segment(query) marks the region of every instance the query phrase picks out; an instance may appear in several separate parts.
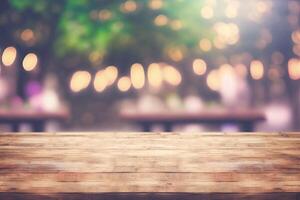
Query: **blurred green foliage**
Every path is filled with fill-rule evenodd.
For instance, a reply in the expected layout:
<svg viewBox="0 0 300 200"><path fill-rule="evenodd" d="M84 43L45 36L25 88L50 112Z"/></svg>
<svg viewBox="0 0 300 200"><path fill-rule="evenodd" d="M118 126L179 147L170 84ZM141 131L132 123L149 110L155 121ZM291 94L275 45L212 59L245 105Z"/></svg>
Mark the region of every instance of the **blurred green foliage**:
<svg viewBox="0 0 300 200"><path fill-rule="evenodd" d="M169 59L166 53L167 49L174 48L180 49L187 54L199 53L198 42L202 37L211 38L211 32L200 15L200 11L203 1L194 1L172 0L164 1L163 6L159 9L154 9L149 8L149 0L129 1L137 6L132 12L122 11L122 7L128 1L120 0L20 0L9 0L11 6L21 12L29 11L54 21L52 29L56 30L52 48L56 56L62 57L69 54L76 54L85 55L87 59L91 53L96 52L105 60L125 57L129 57L134 60L141 62L146 59L152 61ZM154 19L159 15L163 15L167 17L169 23L164 26L155 26ZM175 30L171 25L173 21L182 24L182 28ZM101 12L105 14L104 19L99 19ZM33 16L30 20L35 21L41 20Z"/></svg>

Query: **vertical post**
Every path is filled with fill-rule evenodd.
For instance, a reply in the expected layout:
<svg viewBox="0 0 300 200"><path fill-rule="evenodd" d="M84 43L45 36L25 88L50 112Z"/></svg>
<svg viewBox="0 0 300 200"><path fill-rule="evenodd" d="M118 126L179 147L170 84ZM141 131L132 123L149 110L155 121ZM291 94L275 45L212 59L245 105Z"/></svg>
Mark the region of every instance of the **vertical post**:
<svg viewBox="0 0 300 200"><path fill-rule="evenodd" d="M19 132L20 130L20 126L18 122L14 122L12 123L11 124L12 132Z"/></svg>
<svg viewBox="0 0 300 200"><path fill-rule="evenodd" d="M40 120L38 121L33 121L32 124L32 128L33 130L31 131L36 132L41 132L45 131L45 121Z"/></svg>
<svg viewBox="0 0 300 200"><path fill-rule="evenodd" d="M164 122L163 125L165 133L166 132L172 132L172 124L168 122Z"/></svg>
<svg viewBox="0 0 300 200"><path fill-rule="evenodd" d="M142 125L143 132L151 132L151 128L152 124L147 122L141 122L141 127Z"/></svg>
<svg viewBox="0 0 300 200"><path fill-rule="evenodd" d="M254 130L254 122L243 122L240 127L242 132L253 132Z"/></svg>

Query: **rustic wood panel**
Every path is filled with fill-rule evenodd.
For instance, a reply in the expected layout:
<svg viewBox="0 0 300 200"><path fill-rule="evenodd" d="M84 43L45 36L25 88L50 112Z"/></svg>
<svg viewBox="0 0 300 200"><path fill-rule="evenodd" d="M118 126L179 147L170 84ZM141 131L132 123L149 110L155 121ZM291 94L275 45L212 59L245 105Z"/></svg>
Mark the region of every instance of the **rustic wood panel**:
<svg viewBox="0 0 300 200"><path fill-rule="evenodd" d="M0 199L92 199L250 199L299 199L300 185L300 134L296 133L102 133L93 132L85 133L0 133Z"/></svg>

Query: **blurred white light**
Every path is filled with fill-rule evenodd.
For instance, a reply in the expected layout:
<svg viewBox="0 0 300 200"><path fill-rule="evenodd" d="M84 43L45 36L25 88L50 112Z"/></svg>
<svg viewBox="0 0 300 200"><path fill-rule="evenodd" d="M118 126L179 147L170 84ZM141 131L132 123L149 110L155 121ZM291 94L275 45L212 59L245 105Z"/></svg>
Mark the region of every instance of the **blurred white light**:
<svg viewBox="0 0 300 200"><path fill-rule="evenodd" d="M60 103L59 98L57 94L54 90L47 90L42 93L42 104L43 110L50 112L58 111L60 107Z"/></svg>
<svg viewBox="0 0 300 200"><path fill-rule="evenodd" d="M212 7L210 6L204 6L201 10L201 16L206 19L210 19L213 18L214 14L214 11Z"/></svg>

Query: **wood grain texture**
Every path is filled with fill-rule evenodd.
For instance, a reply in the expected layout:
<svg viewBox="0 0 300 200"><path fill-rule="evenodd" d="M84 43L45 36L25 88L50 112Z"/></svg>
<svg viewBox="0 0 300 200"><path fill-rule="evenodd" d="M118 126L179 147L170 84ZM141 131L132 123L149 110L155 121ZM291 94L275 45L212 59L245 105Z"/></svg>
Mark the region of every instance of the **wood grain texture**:
<svg viewBox="0 0 300 200"><path fill-rule="evenodd" d="M87 194L90 199L124 199L126 195L133 199L175 199L181 195L186 194L185 199L213 199L212 194L218 200L226 194L229 199L255 198L260 199L298 199L300 190L300 134L296 133L100 133L0 133L0 199L28 199L32 198L41 199L57 199L66 198L71 195L70 199L74 199L77 194ZM96 194L102 194L101 198L96 198Z"/></svg>

